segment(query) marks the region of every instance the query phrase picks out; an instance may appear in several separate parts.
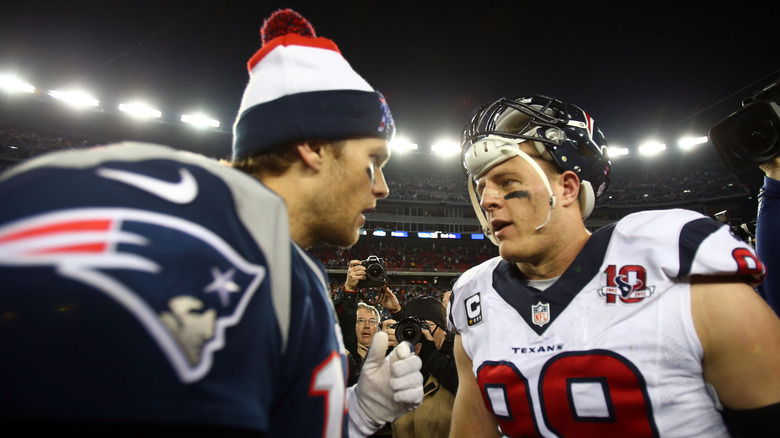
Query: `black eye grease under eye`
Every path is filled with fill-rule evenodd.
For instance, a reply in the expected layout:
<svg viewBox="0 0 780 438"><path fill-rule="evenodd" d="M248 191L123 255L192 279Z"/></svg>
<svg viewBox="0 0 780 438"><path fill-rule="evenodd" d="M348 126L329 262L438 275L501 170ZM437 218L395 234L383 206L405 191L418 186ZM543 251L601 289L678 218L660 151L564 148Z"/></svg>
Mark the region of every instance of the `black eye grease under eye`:
<svg viewBox="0 0 780 438"><path fill-rule="evenodd" d="M370 179L372 184L374 184L375 181L374 170L373 166L370 166L366 168L366 171Z"/></svg>
<svg viewBox="0 0 780 438"><path fill-rule="evenodd" d="M519 190L507 194L504 197L505 200L511 199L528 198L530 199L530 193L527 191L523 190Z"/></svg>

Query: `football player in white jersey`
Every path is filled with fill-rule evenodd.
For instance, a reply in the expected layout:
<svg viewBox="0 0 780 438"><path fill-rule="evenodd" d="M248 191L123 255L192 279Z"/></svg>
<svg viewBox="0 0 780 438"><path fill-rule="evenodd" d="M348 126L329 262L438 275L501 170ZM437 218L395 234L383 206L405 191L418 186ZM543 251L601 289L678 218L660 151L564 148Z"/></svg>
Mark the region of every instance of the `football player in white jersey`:
<svg viewBox="0 0 780 438"><path fill-rule="evenodd" d="M477 109L463 131L464 162L472 201L488 237L498 246L500 255L463 273L454 287L448 316L451 327L456 330L455 351L460 383L452 417L452 437L497 436L589 437L594 436L769 436L780 429L780 321L753 288L766 272L749 246L732 235L727 226L695 212L677 209L634 214L590 234L583 223L609 182L610 163L603 134L582 109L549 97L531 95L500 99Z"/></svg>

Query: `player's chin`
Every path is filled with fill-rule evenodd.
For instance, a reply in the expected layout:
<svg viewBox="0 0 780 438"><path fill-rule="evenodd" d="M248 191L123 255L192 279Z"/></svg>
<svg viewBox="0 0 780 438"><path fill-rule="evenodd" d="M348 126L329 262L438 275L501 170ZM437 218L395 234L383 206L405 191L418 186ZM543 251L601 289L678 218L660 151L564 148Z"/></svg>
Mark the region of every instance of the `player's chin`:
<svg viewBox="0 0 780 438"><path fill-rule="evenodd" d="M524 260L523 254L525 254L519 249L515 243L510 240L499 240L499 255L506 261L512 263L518 263Z"/></svg>
<svg viewBox="0 0 780 438"><path fill-rule="evenodd" d="M364 226L365 222L361 215L359 220L353 221L353 223L349 225L345 224L343 232L345 240L350 246L354 245L358 241L360 234L360 229Z"/></svg>
<svg viewBox="0 0 780 438"><path fill-rule="evenodd" d="M359 239L359 228L352 233L345 239L346 244L345 247L351 247L357 243Z"/></svg>
<svg viewBox="0 0 780 438"><path fill-rule="evenodd" d="M336 229L332 230L327 237L327 242L328 244L342 248L348 248L354 246L358 241L360 228L353 226L348 228L343 226Z"/></svg>

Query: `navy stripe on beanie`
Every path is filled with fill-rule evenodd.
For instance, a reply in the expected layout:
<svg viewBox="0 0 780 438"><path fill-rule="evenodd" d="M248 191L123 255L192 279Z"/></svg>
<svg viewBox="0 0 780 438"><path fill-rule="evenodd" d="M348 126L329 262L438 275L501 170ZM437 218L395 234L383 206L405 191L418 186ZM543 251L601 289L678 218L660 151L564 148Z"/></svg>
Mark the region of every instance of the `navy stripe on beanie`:
<svg viewBox="0 0 780 438"><path fill-rule="evenodd" d="M365 137L381 138L391 140L394 130L392 118L380 93L355 90L330 90L292 94L250 108L241 115L235 127L233 147L233 159L244 158L254 153L266 151L283 144L310 139L343 139Z"/></svg>

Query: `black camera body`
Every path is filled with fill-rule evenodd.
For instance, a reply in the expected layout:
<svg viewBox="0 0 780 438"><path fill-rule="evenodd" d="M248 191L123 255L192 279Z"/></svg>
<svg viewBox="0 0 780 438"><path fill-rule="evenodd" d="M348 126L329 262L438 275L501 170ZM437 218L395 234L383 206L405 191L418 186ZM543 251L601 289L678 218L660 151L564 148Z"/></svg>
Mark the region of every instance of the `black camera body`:
<svg viewBox="0 0 780 438"><path fill-rule="evenodd" d="M725 165L733 172L738 172L757 167L761 164L767 162L780 155L780 107L777 102L780 101L780 78L774 83L742 101L743 108L729 116L711 128L709 132L709 137Z"/></svg>
<svg viewBox="0 0 780 438"><path fill-rule="evenodd" d="M399 343L404 341L408 341L413 345L418 343L423 336L422 334L422 330L429 330L429 326L427 322L415 316L412 316L403 318L394 325L395 329L395 336Z"/></svg>
<svg viewBox="0 0 780 438"><path fill-rule="evenodd" d="M359 281L356 287L379 287L387 285L387 273L386 264L384 260L375 255L371 255L365 260L360 262L366 269L366 274L367 278Z"/></svg>

